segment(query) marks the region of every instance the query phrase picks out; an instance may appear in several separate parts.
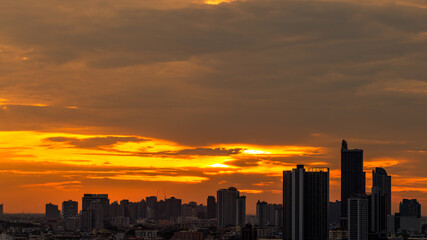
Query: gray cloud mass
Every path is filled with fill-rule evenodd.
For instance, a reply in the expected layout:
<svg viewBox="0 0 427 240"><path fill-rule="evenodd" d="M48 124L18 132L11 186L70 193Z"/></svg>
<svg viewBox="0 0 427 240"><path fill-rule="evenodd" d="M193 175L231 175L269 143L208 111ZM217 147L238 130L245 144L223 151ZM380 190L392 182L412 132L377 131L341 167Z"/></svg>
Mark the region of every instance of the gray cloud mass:
<svg viewBox="0 0 427 240"><path fill-rule="evenodd" d="M221 143L246 143L250 144L322 146L328 149L327 155L321 157L335 168L339 166L339 143L342 138L354 139L352 146L366 149L366 159L385 157L404 159L411 164L389 168L391 173L425 177L427 144L427 9L423 1L405 0L398 3L393 1L330 1L256 0L238 1L211 6L185 1L122 1L32 1L28 0L0 1L0 98L10 100L11 104L3 104L0 110L1 130L29 130L52 131L65 127L86 127L109 134L120 134L165 139L194 147L191 154L209 155L238 153L240 149L225 151L197 147ZM256 165L257 159L244 159L230 163L237 166ZM25 105L25 103L42 103L48 106ZM104 139L108 145L118 139Z"/></svg>

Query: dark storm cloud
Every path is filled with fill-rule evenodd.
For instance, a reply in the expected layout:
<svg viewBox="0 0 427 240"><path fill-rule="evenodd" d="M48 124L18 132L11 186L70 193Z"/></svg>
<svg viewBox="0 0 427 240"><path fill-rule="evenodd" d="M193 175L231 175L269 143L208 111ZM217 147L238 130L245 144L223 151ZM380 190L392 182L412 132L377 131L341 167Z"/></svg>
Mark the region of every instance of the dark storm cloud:
<svg viewBox="0 0 427 240"><path fill-rule="evenodd" d="M215 6L190 5L170 8L139 6L137 2L123 4L116 1L18 1L0 1L0 98L15 99L28 99L33 103L47 103L47 107L17 105L0 108L1 130L51 130L68 127L95 127L101 131L166 139L190 146L208 146L220 143L249 143L253 144L321 146L329 148L323 157L319 155L320 161L308 157L299 158L262 160L286 167L303 161L309 163L326 162L334 169L339 168L339 144L342 138L348 138L350 146L364 149L367 161L388 164L384 158L397 159L400 164L386 167L390 174L424 177L426 167L427 75L427 9L423 1L404 0L398 3L391 1L313 1L251 0ZM218 154L222 156L235 153L213 149L190 149L183 152L203 155ZM233 163L240 166L256 163L239 159ZM242 179L229 177L226 181L236 181L244 184ZM270 182L261 177L255 182ZM75 105L79 109L66 109ZM177 152L164 152L172 156Z"/></svg>
<svg viewBox="0 0 427 240"><path fill-rule="evenodd" d="M248 158L241 158L243 159L231 160L226 162L227 165L241 167L248 167L259 166L261 161L260 159L255 159L251 158L247 159Z"/></svg>
<svg viewBox="0 0 427 240"><path fill-rule="evenodd" d="M69 144L75 147L82 148L94 148L113 145L117 143L134 142L138 143L144 141L149 141L148 140L137 137L112 137L108 136L110 137L97 137L80 139L76 138L62 137L51 137L46 139L47 141L56 142L61 142Z"/></svg>
<svg viewBox="0 0 427 240"><path fill-rule="evenodd" d="M231 155L238 154L244 149L240 148L235 148L231 149L221 148L196 148L192 149L185 149L174 152L164 152L164 154L169 155L167 154L176 155L193 155L212 156L227 156Z"/></svg>

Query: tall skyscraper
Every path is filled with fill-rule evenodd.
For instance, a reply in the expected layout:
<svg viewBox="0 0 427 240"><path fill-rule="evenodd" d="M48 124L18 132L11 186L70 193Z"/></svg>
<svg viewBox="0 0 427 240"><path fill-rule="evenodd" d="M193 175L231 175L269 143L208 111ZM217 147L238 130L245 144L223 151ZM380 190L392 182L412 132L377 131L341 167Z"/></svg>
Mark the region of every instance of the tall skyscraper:
<svg viewBox="0 0 427 240"><path fill-rule="evenodd" d="M407 216L420 218L421 216L421 206L417 200L418 199L402 199L404 200L400 203L399 208L400 216Z"/></svg>
<svg viewBox="0 0 427 240"><path fill-rule="evenodd" d="M369 218L368 220L369 214L368 199L362 195L358 196L347 199L348 210L347 214L348 218L347 224L348 222L347 230L348 228L348 240L368 240Z"/></svg>
<svg viewBox="0 0 427 240"><path fill-rule="evenodd" d="M63 219L66 220L70 218L75 217L78 215L78 203L77 201L67 200L69 201L64 201L62 204L62 209Z"/></svg>
<svg viewBox="0 0 427 240"><path fill-rule="evenodd" d="M363 150L357 149L348 149L347 143L344 139L342 142L341 155L341 216L343 221L343 225L346 226L346 221L348 212L347 209L348 199L354 197L359 194L365 194L365 174L363 170Z"/></svg>
<svg viewBox="0 0 427 240"><path fill-rule="evenodd" d="M378 187L380 192L385 196L386 204L386 215L391 215L391 176L388 175L385 169L377 167L376 169L372 171L373 187Z"/></svg>
<svg viewBox="0 0 427 240"><path fill-rule="evenodd" d="M388 176L386 171L382 168L377 168L372 171L372 177L373 183L371 191L370 201L370 231L375 235L381 234L385 237L387 230L387 216L391 214L391 176Z"/></svg>
<svg viewBox="0 0 427 240"><path fill-rule="evenodd" d="M371 192L371 196L369 197L370 203L370 229L372 233L379 234L385 234L387 230L387 195L383 192L381 188L377 186L373 186Z"/></svg>
<svg viewBox="0 0 427 240"><path fill-rule="evenodd" d="M50 220L59 220L60 218L60 212L58 208L58 205L55 205L51 203L45 205L45 217L49 219Z"/></svg>
<svg viewBox="0 0 427 240"><path fill-rule="evenodd" d="M207 217L208 219L212 219L217 217L217 204L214 196L208 196L207 201Z"/></svg>
<svg viewBox="0 0 427 240"><path fill-rule="evenodd" d="M240 215L244 214L242 211L243 207L242 203L244 201L241 199L239 199L239 192L235 187L231 187L227 189L221 189L217 191L217 222L219 227L234 226L238 223L238 207L242 210L239 210ZM242 201L239 205L237 205L238 201Z"/></svg>
<svg viewBox="0 0 427 240"><path fill-rule="evenodd" d="M328 240L328 214L329 192L329 168L309 168L305 169L303 165L298 165L296 169L283 172L283 186L284 228L284 239L291 240L319 239L324 240Z"/></svg>

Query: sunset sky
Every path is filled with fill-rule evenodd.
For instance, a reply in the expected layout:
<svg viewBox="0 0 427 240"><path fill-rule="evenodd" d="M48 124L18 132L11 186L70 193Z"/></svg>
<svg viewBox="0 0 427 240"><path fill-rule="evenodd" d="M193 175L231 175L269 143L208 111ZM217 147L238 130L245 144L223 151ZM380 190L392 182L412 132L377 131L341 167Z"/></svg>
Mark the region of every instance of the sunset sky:
<svg viewBox="0 0 427 240"><path fill-rule="evenodd" d="M81 201L83 193L109 193L111 201L126 199L137 201L154 194L161 198L170 196L205 204L208 195L216 195L216 189L234 186L247 196L247 213L254 214L257 199L279 204L282 200L282 171L292 169L296 164L331 167L330 200L340 200L340 143L345 138L351 148L363 148L368 190L371 185L371 169L382 166L392 177L392 212L398 211L398 203L404 198L417 198L423 206L423 215L427 215L427 3L423 0L235 0L0 0L0 200L6 212L44 213L44 204L51 202L58 205L69 199Z"/></svg>

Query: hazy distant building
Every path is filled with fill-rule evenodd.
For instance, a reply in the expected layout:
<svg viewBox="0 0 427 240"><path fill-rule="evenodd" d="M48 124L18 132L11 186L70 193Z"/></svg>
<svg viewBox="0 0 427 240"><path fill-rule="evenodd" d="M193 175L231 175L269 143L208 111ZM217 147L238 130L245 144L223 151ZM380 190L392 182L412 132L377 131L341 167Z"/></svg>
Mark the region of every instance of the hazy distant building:
<svg viewBox="0 0 427 240"><path fill-rule="evenodd" d="M246 196L238 196L236 200L236 225L239 226L244 226L246 221Z"/></svg>
<svg viewBox="0 0 427 240"><path fill-rule="evenodd" d="M167 216L168 218L181 216L181 204L182 200L180 199L174 198L176 197L172 197L168 199L166 199Z"/></svg>
<svg viewBox="0 0 427 240"><path fill-rule="evenodd" d="M268 225L267 212L268 211L267 209L268 203L264 201L260 203L259 199L256 205L256 222L258 226L262 228Z"/></svg>
<svg viewBox="0 0 427 240"><path fill-rule="evenodd" d="M421 216L421 206L417 199L403 199L399 206L399 212L401 217L407 217L405 216L414 217L420 218Z"/></svg>
<svg viewBox="0 0 427 240"><path fill-rule="evenodd" d="M268 226L273 227L281 227L283 220L283 208L281 204L268 204L268 203L264 201L262 202L258 201L256 207L256 222L259 227L263 228Z"/></svg>
<svg viewBox="0 0 427 240"><path fill-rule="evenodd" d="M60 218L60 212L58 208L58 205L55 205L51 203L45 205L45 217L50 220L59 220Z"/></svg>
<svg viewBox="0 0 427 240"><path fill-rule="evenodd" d="M341 155L341 214L344 226L346 225L345 222L348 213L347 209L348 199L354 197L359 194L365 194L365 174L363 170L363 150L357 149L348 149L347 143L344 139L342 142Z"/></svg>
<svg viewBox="0 0 427 240"><path fill-rule="evenodd" d="M156 216L157 201L157 197L155 196L151 196L146 198L146 217L149 219L154 219Z"/></svg>
<svg viewBox="0 0 427 240"><path fill-rule="evenodd" d="M207 218L210 219L216 218L217 210L217 204L214 196L208 196L207 201Z"/></svg>
<svg viewBox="0 0 427 240"><path fill-rule="evenodd" d="M329 192L329 168L309 168L305 169L303 165L298 165L296 169L283 172L283 187L284 239L289 240L295 240L316 239L327 240L329 235L328 228L328 214Z"/></svg>
<svg viewBox="0 0 427 240"><path fill-rule="evenodd" d="M359 197L352 197L347 200L348 208L347 217L348 215L348 222L347 220L348 226L347 225L348 232L348 240L368 240L369 222L369 215L368 198L361 196Z"/></svg>
<svg viewBox="0 0 427 240"><path fill-rule="evenodd" d="M241 216L245 214L243 202L245 206L245 198L239 198L239 192L235 187L231 187L227 189L221 189L217 191L217 222L219 227L234 226L241 223L243 217ZM239 201L239 206L238 204Z"/></svg>
<svg viewBox="0 0 427 240"><path fill-rule="evenodd" d="M66 220L72 217L76 217L78 214L78 203L77 201L67 200L69 201L64 201L62 204L62 211L63 219Z"/></svg>
<svg viewBox="0 0 427 240"><path fill-rule="evenodd" d="M94 229L102 229L105 221L109 221L109 203L108 194L84 194L82 201L82 227L84 231L90 231Z"/></svg>

